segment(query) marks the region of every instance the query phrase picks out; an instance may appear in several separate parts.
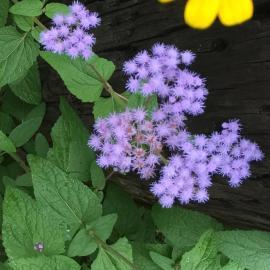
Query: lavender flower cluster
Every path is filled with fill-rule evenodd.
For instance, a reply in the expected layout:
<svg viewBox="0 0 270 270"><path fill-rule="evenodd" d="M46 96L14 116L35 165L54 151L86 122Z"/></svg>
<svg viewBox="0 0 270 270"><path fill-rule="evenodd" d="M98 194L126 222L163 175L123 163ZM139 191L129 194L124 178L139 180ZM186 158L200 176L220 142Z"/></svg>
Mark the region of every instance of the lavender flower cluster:
<svg viewBox="0 0 270 270"><path fill-rule="evenodd" d="M141 108L131 110L127 109L124 113L113 114L106 118L100 119L95 124L94 133L89 140L89 146L99 153L98 164L104 168L112 167L116 170L124 173L136 170L143 179L152 179L158 174L159 179L153 182L150 188L153 194L159 198L160 204L164 207L171 207L176 200L183 204L193 201L204 203L209 199L208 189L212 184L212 175L218 174L228 178L230 187L238 187L250 174L250 162L260 160L264 157L257 144L245 139L241 138L240 133L241 127L238 120L234 120L223 123L221 132L215 132L209 136L203 135L193 135L188 132L185 125L186 115L196 116L204 111L204 102L208 92L205 87L205 80L195 73L190 71L188 67L194 60L195 56L191 51L180 52L175 47L162 44L155 44L150 54L146 51L141 52L132 59L124 64L124 72L130 76L127 83L127 90L133 93L138 92L145 96L156 94L159 98L159 106L150 116ZM164 159L162 153L166 148L170 154L168 160Z"/></svg>
<svg viewBox="0 0 270 270"><path fill-rule="evenodd" d="M53 18L53 26L48 30L41 32L40 39L41 43L47 51L51 51L58 54L66 54L72 58L76 58L80 56L87 60L91 57L92 53L92 48L96 40L93 34L88 31L96 27L100 24L100 19L97 13L89 12L82 4L78 2L74 2L70 7L70 11L67 15L61 14L56 14Z"/></svg>
<svg viewBox="0 0 270 270"><path fill-rule="evenodd" d="M131 60L124 63L124 72L130 76L126 85L128 91L133 92L139 92L146 96L157 94L162 101L162 105L161 109L171 116L171 114L187 114L195 116L201 114L204 110L204 101L208 92L205 87L205 80L195 73L190 71L187 67L194 61L195 55L189 51L180 52L176 47L157 43L152 48L151 53L144 51L139 53Z"/></svg>

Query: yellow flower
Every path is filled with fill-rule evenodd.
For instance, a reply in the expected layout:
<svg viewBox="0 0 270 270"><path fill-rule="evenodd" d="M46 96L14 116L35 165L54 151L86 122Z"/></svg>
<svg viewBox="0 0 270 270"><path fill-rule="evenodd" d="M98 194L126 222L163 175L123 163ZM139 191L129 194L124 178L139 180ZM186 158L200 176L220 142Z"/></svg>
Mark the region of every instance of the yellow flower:
<svg viewBox="0 0 270 270"><path fill-rule="evenodd" d="M254 9L252 0L188 0L185 9L184 15L186 23L192 27L200 29L204 29L209 27L215 20L218 17L223 24L227 26L231 26L239 24L245 22L253 16ZM159 2L164 3L169 3L175 0L159 0Z"/></svg>

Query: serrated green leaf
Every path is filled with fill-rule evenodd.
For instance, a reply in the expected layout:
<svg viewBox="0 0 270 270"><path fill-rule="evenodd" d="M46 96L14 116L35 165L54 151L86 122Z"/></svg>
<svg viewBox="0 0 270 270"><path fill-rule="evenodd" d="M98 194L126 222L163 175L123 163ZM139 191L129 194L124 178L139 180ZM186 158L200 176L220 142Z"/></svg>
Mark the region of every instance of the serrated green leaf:
<svg viewBox="0 0 270 270"><path fill-rule="evenodd" d="M230 261L229 263L220 269L221 270L245 270L244 268L240 267L238 263L237 263Z"/></svg>
<svg viewBox="0 0 270 270"><path fill-rule="evenodd" d="M129 261L132 265L133 261L132 254L132 248L130 244L128 242L126 238L121 238L113 245L111 245L111 248L121 255L121 257L116 255L116 253L109 250L104 250L104 249L100 247L99 252L97 257L91 266L91 269L94 270L133 270L133 267L125 261ZM122 260L124 256L126 260Z"/></svg>
<svg viewBox="0 0 270 270"><path fill-rule="evenodd" d="M69 91L73 94L78 98L84 102L91 102L95 101L99 98L103 88L103 84L98 78L96 74L93 70L90 65L93 65L105 80L108 80L111 76L115 69L115 67L113 63L105 59L99 57L95 55L87 61L80 58L73 60L69 57L65 55L59 55L49 52L45 52L41 52L41 57L46 61L57 71L67 87Z"/></svg>
<svg viewBox="0 0 270 270"><path fill-rule="evenodd" d="M94 239L90 236L89 231L85 229L81 229L75 236L72 240L68 248L67 254L69 257L82 256L87 256L91 254L97 249L97 245Z"/></svg>
<svg viewBox="0 0 270 270"><path fill-rule="evenodd" d="M55 14L68 14L70 10L68 6L64 4L58 3L50 3L46 5L45 10L45 15L50 18L52 19L53 18Z"/></svg>
<svg viewBox="0 0 270 270"><path fill-rule="evenodd" d="M20 79L25 76L28 70L33 64L36 60L39 53L39 46L34 41L29 33L20 34L14 27L10 26L6 27L0 28L0 87Z"/></svg>
<svg viewBox="0 0 270 270"><path fill-rule="evenodd" d="M119 236L125 236L129 237L137 233L137 231L140 225L140 214L139 210L134 202L127 193L123 192L119 187L111 183L107 185L105 199L103 204L104 214L117 213L118 215L118 219L116 224L115 229Z"/></svg>
<svg viewBox="0 0 270 270"><path fill-rule="evenodd" d="M217 247L217 242L215 238L215 235L213 230L208 230L200 237L199 241L191 251L185 253L182 258L181 263L181 270L220 270L221 266L220 265L220 260L218 256L217 255L218 252Z"/></svg>
<svg viewBox="0 0 270 270"><path fill-rule="evenodd" d="M105 176L103 171L97 164L95 160L91 163L90 173L91 171L91 180L93 187L99 189L97 190L102 190L105 186Z"/></svg>
<svg viewBox="0 0 270 270"><path fill-rule="evenodd" d="M8 153L12 153L16 152L16 148L11 139L9 139L0 129L0 151L4 151Z"/></svg>
<svg viewBox="0 0 270 270"><path fill-rule="evenodd" d="M87 187L76 179L69 176L66 173L49 161L39 157L29 156L28 159L32 173L33 186L36 197L43 205L47 205L49 207L65 222L70 225L78 228L83 224L89 223L100 217L102 212L102 208L99 200L95 194Z"/></svg>
<svg viewBox="0 0 270 270"><path fill-rule="evenodd" d="M112 97L106 98L101 97L97 100L95 101L93 109L94 118L96 119L106 117L112 113L115 112L120 112L124 110L124 108L117 103Z"/></svg>
<svg viewBox="0 0 270 270"><path fill-rule="evenodd" d="M47 217L51 215L45 207L40 208L30 196L15 188L11 187L7 187L7 190L5 196L3 210L3 239L6 252L10 259L13 259L27 257L34 257L42 254L50 256L55 254L60 254L64 252L64 240L58 223L56 223L54 219ZM35 244L41 242L44 244L44 250L41 252L37 252L34 248Z"/></svg>
<svg viewBox="0 0 270 270"><path fill-rule="evenodd" d="M16 178L16 185L18 186L29 187L33 185L32 182L31 174L30 173L26 173L26 174L21 175Z"/></svg>
<svg viewBox="0 0 270 270"><path fill-rule="evenodd" d="M31 32L32 37L38 42L40 42L40 33L44 30L40 28L42 27L37 26L33 28Z"/></svg>
<svg viewBox="0 0 270 270"><path fill-rule="evenodd" d="M269 269L270 261L270 233L266 232L258 231L250 231L234 230L236 231L231 231L217 232L216 235L219 243L218 247L221 252L232 260L236 263L238 263L240 267L245 268L252 270L265 270Z"/></svg>
<svg viewBox="0 0 270 270"><path fill-rule="evenodd" d="M150 256L154 263L160 267L161 269L166 270L174 270L173 266L174 262L173 260L158 253L151 251L150 254Z"/></svg>
<svg viewBox="0 0 270 270"><path fill-rule="evenodd" d="M92 222L86 226L87 230L92 231L102 240L104 241L108 239L110 236L112 232L114 226L117 220L117 214L108 214L110 215L103 216L96 220Z"/></svg>
<svg viewBox="0 0 270 270"><path fill-rule="evenodd" d="M14 129L10 133L9 137L15 145L17 147L19 147L23 145L28 142L35 133L36 133L40 126L42 122L45 112L45 105L46 104L42 103L29 112L26 117L26 121L23 122Z"/></svg>
<svg viewBox="0 0 270 270"><path fill-rule="evenodd" d="M158 228L164 235L169 243L179 248L191 247L195 245L195 244L203 233L207 230L212 229L217 231L222 229L222 225L212 218L211 217L195 211L184 209L179 207L175 207L168 209L161 208L160 206L154 206L152 210L152 214L153 218L155 224Z"/></svg>
<svg viewBox="0 0 270 270"><path fill-rule="evenodd" d="M46 157L49 150L49 144L47 140L43 134L39 133L38 133L35 138L35 150L36 154L40 156L45 158Z"/></svg>
<svg viewBox="0 0 270 270"><path fill-rule="evenodd" d="M24 31L27 32L32 29L32 28L34 24L33 18L31 17L24 16L20 15L13 15L13 17L14 21L19 28Z"/></svg>
<svg viewBox="0 0 270 270"><path fill-rule="evenodd" d="M6 26L5 25L7 20L8 14L9 4L9 0L1 0L0 3L0 27Z"/></svg>
<svg viewBox="0 0 270 270"><path fill-rule="evenodd" d="M155 270L159 270L163 269L158 266L158 265L154 263L150 256L150 251L154 251L164 256L170 256L171 252L171 248L167 245L163 244L145 244L142 242L133 242L132 245L133 254L134 262L141 268L139 269Z"/></svg>
<svg viewBox="0 0 270 270"><path fill-rule="evenodd" d="M1 109L6 113L12 116L18 120L21 121L23 121L28 113L34 108L34 106L24 102L13 94L12 91L6 91L2 100L2 105Z"/></svg>
<svg viewBox="0 0 270 270"><path fill-rule="evenodd" d="M67 173L77 178L82 181L90 180L90 168L91 164L94 159L94 153L87 145L89 133L80 119L75 112L64 99L61 99L60 104L60 110L62 114L60 118L57 121L52 130L51 135L53 143L53 147L48 154L48 158Z"/></svg>
<svg viewBox="0 0 270 270"><path fill-rule="evenodd" d="M28 258L26 259L24 258L12 261L11 264L13 270L80 270L81 268L79 264L73 260L67 257L63 256L54 256L50 257L40 256L42 257L32 258Z"/></svg>
<svg viewBox="0 0 270 270"><path fill-rule="evenodd" d="M147 109L147 111L152 112L158 105L157 97L158 96L154 95L147 97L144 96L138 92L133 94L128 98L128 107L131 108L142 108L142 107Z"/></svg>
<svg viewBox="0 0 270 270"><path fill-rule="evenodd" d="M132 247L126 238L120 238L117 242L112 245L111 244L111 248L120 254L130 262L133 263ZM116 267L117 270L133 270L133 267L132 267L123 260L118 257L116 257L114 253L110 252L108 252L108 254L111 259Z"/></svg>
<svg viewBox="0 0 270 270"><path fill-rule="evenodd" d="M34 17L34 16L38 16L42 14L42 7L43 5L41 1L37 0L23 0L14 4L9 10L11 13L20 15Z"/></svg>
<svg viewBox="0 0 270 270"><path fill-rule="evenodd" d="M41 86L39 74L38 67L37 63L34 63L34 64L29 70L27 74L24 78L14 82L9 85L13 93L18 97L24 101L28 103L36 105L40 103L41 101Z"/></svg>
<svg viewBox="0 0 270 270"><path fill-rule="evenodd" d="M12 129L14 128L15 124L12 118L9 114L1 112L0 113L0 130L2 130L5 134L9 134Z"/></svg>
<svg viewBox="0 0 270 270"><path fill-rule="evenodd" d="M95 221L86 226L86 229L81 229L72 240L69 246L68 252L68 256L70 257L81 256L86 256L91 254L96 250L97 246L96 242L93 236L92 235L93 233L101 239L101 240L106 241L109 237L111 234L112 230L117 218L117 214L113 214L101 217Z"/></svg>
<svg viewBox="0 0 270 270"><path fill-rule="evenodd" d="M104 249L100 248L99 251L97 258L95 260L91 266L91 270L123 270L121 269L117 269L114 264L111 260L109 256Z"/></svg>

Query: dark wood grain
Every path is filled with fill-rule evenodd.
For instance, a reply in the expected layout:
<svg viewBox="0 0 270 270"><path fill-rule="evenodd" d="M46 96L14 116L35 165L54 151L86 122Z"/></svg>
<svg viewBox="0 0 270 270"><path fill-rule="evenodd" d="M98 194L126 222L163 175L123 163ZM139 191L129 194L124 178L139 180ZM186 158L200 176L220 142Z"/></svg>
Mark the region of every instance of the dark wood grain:
<svg viewBox="0 0 270 270"><path fill-rule="evenodd" d="M133 56L139 49L151 47L157 41L174 44L181 49L190 49L197 53L197 61L192 68L206 77L209 93L205 114L189 120L190 130L195 133L203 132L208 133L218 129L222 121L233 118L239 118L243 125L243 135L259 143L265 154L265 160L253 165L253 176L238 189L232 189L228 187L224 179L216 179L211 191L211 201L204 205L192 205L188 207L206 212L230 225L247 228L258 228L270 230L270 1L262 0L255 1L256 9L254 18L243 25L231 28L226 28L217 23L206 31L199 31L191 29L183 23L183 11L184 1L179 1L165 6L158 4L156 0L101 0L99 1L85 1L91 10L98 11L102 17L102 26L96 30L97 42L95 49L96 53L113 61L118 67L110 83L117 89L123 89L125 79L120 71L123 61ZM48 110L46 118L46 126L48 131L58 115L58 103L60 95L64 95L75 107L90 130L93 121L91 104L83 104L70 95L59 78L44 62L42 66L43 90L44 97L48 105ZM148 191L147 183L143 183L134 176L114 177L114 181L121 185L138 200L148 203L153 203L154 199Z"/></svg>

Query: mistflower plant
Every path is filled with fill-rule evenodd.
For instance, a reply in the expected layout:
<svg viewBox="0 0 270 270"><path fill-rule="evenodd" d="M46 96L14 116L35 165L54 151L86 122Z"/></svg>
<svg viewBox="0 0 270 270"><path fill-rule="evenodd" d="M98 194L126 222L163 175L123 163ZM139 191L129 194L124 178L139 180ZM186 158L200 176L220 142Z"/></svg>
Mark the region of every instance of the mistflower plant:
<svg viewBox="0 0 270 270"><path fill-rule="evenodd" d="M94 28L95 28L99 25L101 21L97 13L93 12L89 12L84 6L84 5L78 2L74 2L69 8L69 14L63 14L59 13L54 16L52 22L52 27L49 29L42 32L40 36L40 41L43 46L45 50L53 52L59 54L65 54L69 56L74 59L80 56L87 60L92 56L92 48L96 41L95 36L89 31Z"/></svg>
<svg viewBox="0 0 270 270"><path fill-rule="evenodd" d="M95 270L112 269L116 270L173 269L238 269L261 270L267 268L269 257L266 251L270 236L268 232L248 231L226 231L220 223L209 216L180 207L173 204L204 203L209 200L209 192L214 174L223 176L231 187L236 188L251 175L250 162L262 159L263 155L257 144L240 136L241 126L237 119L224 122L219 130L209 134L191 134L186 119L203 113L208 92L204 78L190 69L196 55L190 51L180 51L175 46L156 43L150 51L144 50L123 65L128 80L125 91L116 92L109 81L116 68L113 62L100 57L91 50L95 40L91 30L101 23L97 13L89 12L84 5L76 1L70 6L52 1L30 0L0 0L0 152L1 250L0 269L19 270L84 269ZM42 100L41 87L45 92L47 87L42 87L39 74L39 56L57 72L69 91L88 106L90 101L95 122L92 134L89 139L89 132L75 111L64 98L60 97L59 111L60 115L49 134L43 135L46 110L46 104ZM137 173L161 204L145 208L133 201L131 197L112 182L120 180L118 174ZM41 21L46 16L53 19L51 27L47 28ZM181 247L188 252L168 252ZM259 218L258 226L265 226L265 219ZM204 253L205 247L211 251L211 257ZM241 205L250 203L250 199L241 201ZM206 0L217 4L220 0ZM226 0L226 3L238 2L242 1ZM51 84L45 77L43 82ZM142 194L136 189L137 197ZM201 0L191 2L201 4ZM107 181L114 175L113 181Z"/></svg>
<svg viewBox="0 0 270 270"><path fill-rule="evenodd" d="M238 120L233 120L223 123L221 132L214 132L210 137L203 134L193 135L189 133L185 123L187 115L195 116L204 112L204 102L208 93L205 84L205 79L188 68L195 59L195 54L190 51L179 51L175 46L156 43L149 53L145 50L139 53L132 59L124 63L124 73L129 76L126 86L130 93L138 93L146 98L156 95L159 100L158 106L149 115L141 109L110 115L109 117L97 120L94 130L94 134L90 137L88 145L98 153L98 165L104 168L112 167L119 172L126 173L132 171L137 171L142 179L153 179L150 189L153 194L159 198L160 204L164 207L172 207L175 201L185 204L195 201L199 203L203 203L209 200L208 188L212 185L212 175L219 174L227 178L231 187L238 187L250 174L250 162L254 160L258 161L263 158L263 154L256 144L240 137L240 124ZM168 160L164 159L164 149L168 155Z"/></svg>

